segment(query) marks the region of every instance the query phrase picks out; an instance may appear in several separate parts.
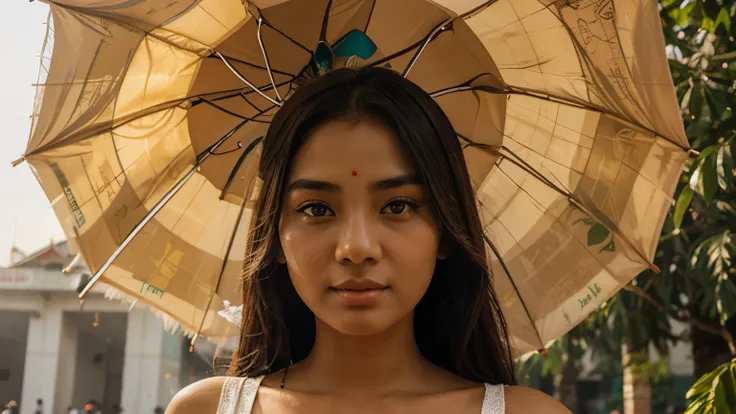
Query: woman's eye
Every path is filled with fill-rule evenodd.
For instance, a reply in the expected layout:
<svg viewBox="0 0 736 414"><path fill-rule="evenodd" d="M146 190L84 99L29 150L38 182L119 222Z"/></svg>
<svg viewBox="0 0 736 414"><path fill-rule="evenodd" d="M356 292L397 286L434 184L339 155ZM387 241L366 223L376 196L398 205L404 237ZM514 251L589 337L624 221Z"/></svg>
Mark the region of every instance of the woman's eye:
<svg viewBox="0 0 736 414"><path fill-rule="evenodd" d="M320 203L311 203L299 208L297 211L305 214L312 217L320 217L335 216L334 212L328 207L324 204Z"/></svg>
<svg viewBox="0 0 736 414"><path fill-rule="evenodd" d="M395 200L390 202L381 210L381 214L390 214L397 215L407 213L415 209L417 205L406 200Z"/></svg>

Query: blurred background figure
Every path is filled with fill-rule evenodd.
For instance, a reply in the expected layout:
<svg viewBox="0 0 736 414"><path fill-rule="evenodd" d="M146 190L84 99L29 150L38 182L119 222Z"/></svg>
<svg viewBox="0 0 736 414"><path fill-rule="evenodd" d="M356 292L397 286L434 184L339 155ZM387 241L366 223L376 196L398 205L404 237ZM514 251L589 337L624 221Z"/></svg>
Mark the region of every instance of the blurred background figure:
<svg viewBox="0 0 736 414"><path fill-rule="evenodd" d="M18 405L16 401L12 400L5 405L5 409L3 410L2 414L17 414L18 412Z"/></svg>
<svg viewBox="0 0 736 414"><path fill-rule="evenodd" d="M36 407L34 413L35 414L43 414L43 400L40 398L36 400Z"/></svg>

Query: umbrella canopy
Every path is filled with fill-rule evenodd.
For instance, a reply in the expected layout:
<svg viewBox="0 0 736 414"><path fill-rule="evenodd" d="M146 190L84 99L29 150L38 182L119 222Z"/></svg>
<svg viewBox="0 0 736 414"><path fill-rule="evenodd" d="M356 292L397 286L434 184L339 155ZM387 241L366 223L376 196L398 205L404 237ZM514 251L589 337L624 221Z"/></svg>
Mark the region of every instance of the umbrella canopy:
<svg viewBox="0 0 736 414"><path fill-rule="evenodd" d="M378 65L394 69L432 94L450 118L462 143L485 227L494 245L488 250L497 292L510 328L516 352L538 349L569 330L641 271L650 268L660 230L688 149L667 64L656 2L649 0L171 0L49 0L53 21L46 44L54 54L40 84L26 156L70 239L95 274L90 286L99 280L165 314L193 333L215 338L236 333L240 275L251 206L258 186L256 175L261 141L276 111L296 88L334 67Z"/></svg>

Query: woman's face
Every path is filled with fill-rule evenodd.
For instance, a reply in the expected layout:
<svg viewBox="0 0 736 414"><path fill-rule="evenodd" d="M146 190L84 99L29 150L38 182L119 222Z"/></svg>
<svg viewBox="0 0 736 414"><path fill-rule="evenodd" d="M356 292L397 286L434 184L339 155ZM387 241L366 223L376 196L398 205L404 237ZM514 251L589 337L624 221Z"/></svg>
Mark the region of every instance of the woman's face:
<svg viewBox="0 0 736 414"><path fill-rule="evenodd" d="M323 124L310 135L293 160L285 191L279 230L280 242L292 282L300 297L319 319L338 331L352 335L368 335L380 332L394 325L411 313L427 289L434 271L440 240L438 228L431 212L427 195L418 182L415 170L403 153L392 131L383 124L366 119L361 121L334 121Z"/></svg>

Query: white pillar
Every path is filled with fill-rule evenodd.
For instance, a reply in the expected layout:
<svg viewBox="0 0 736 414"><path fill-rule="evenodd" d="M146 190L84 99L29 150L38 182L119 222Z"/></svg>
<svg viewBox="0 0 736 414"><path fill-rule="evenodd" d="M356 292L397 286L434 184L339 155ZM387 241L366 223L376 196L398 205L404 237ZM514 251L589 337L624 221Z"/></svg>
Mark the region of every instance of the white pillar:
<svg viewBox="0 0 736 414"><path fill-rule="evenodd" d="M164 330L163 325L152 313L144 310L133 310L128 316L123 371L121 405L125 412L129 412L141 414L151 414L156 406L166 407L175 393L179 390L180 337L169 334Z"/></svg>
<svg viewBox="0 0 736 414"><path fill-rule="evenodd" d="M34 414L37 399L43 399L44 405L44 414L65 412L70 403L74 384L74 376L77 340L77 328L69 319L64 317L63 309L51 306L38 315L31 317L29 325L21 402L21 414Z"/></svg>

